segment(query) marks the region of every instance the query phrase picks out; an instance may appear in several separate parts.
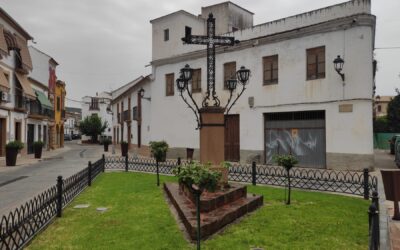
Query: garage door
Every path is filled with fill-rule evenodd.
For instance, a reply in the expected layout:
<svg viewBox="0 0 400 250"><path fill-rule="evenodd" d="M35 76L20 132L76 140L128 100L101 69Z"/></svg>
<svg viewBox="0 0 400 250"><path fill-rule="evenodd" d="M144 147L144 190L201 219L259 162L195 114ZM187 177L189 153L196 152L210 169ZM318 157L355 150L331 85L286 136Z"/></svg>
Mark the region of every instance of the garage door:
<svg viewBox="0 0 400 250"><path fill-rule="evenodd" d="M273 155L286 154L293 154L299 161L299 166L303 167L322 168L326 168L326 154L325 131L325 111L304 111L300 112L269 113L265 114L265 146L266 164L274 164L273 159Z"/></svg>

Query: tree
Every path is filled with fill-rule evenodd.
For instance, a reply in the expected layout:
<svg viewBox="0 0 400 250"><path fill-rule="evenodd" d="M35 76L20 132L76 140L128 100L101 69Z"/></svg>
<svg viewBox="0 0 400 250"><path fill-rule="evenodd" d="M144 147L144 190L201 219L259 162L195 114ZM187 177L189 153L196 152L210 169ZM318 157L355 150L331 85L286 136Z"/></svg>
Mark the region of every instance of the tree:
<svg viewBox="0 0 400 250"><path fill-rule="evenodd" d="M400 132L400 94L398 90L396 88L397 95L389 102L387 110L387 116L388 124L390 128L393 132Z"/></svg>
<svg viewBox="0 0 400 250"><path fill-rule="evenodd" d="M91 137L91 141L93 142L97 142L97 137L103 133L107 127L108 126L107 121L103 122L102 122L101 118L96 115L91 115L93 116L87 116L84 120L80 122L79 128L82 134L86 135Z"/></svg>

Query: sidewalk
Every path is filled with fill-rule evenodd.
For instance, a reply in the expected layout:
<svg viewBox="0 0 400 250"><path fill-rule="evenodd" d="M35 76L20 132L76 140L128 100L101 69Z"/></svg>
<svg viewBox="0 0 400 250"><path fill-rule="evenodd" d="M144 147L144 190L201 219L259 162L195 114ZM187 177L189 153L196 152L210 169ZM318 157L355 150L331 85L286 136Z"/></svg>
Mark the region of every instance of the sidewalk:
<svg viewBox="0 0 400 250"><path fill-rule="evenodd" d="M65 147L49 151L43 151L42 154L42 158L40 159L36 159L34 158L34 154L24 155L19 154L17 160L15 168L16 167L22 167L34 164L39 162L48 160L56 158L59 154L61 154L70 150L71 149L67 146L63 146ZM10 168L14 168L14 166L10 167L6 166L6 161L5 157L0 157L0 172L6 171Z"/></svg>

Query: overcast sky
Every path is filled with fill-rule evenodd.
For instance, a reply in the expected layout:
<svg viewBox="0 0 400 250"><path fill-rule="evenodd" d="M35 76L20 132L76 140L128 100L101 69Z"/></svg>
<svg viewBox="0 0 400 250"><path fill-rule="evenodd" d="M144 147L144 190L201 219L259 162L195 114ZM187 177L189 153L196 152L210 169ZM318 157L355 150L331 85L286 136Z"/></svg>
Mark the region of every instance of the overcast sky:
<svg viewBox="0 0 400 250"><path fill-rule="evenodd" d="M71 99L80 100L82 96L92 95L103 90L110 91L140 76L151 72L151 68L146 66L151 62L151 27L150 20L178 10L183 9L197 15L201 12L201 7L221 2L216 0L172 0L168 1L138 0L0 0L0 6L5 10L35 38L35 46L44 52L52 56L59 64L57 71L58 78L65 81L67 85L67 97ZM235 3L255 13L253 23L258 24L342 2L344 0L236 0ZM373 14L377 16L376 48L389 47L400 47L400 0L372 0L373 4L372 8ZM396 87L400 88L400 49L388 49L386 50L376 50L376 58L379 62L377 78L377 93L381 95L393 95ZM80 104L69 101L66 105L79 107Z"/></svg>

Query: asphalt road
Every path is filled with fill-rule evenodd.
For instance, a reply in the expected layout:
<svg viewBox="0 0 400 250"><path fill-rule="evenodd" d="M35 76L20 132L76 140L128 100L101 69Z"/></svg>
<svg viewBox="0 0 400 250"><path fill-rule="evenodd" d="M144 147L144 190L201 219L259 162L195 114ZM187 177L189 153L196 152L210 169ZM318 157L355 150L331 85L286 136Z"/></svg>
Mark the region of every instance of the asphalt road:
<svg viewBox="0 0 400 250"><path fill-rule="evenodd" d="M62 153L50 159L34 164L27 166L3 169L0 173L0 220L3 215L7 215L12 210L39 194L48 188L56 184L57 176L61 175L66 178L87 167L88 161L94 161L101 158L102 152L102 146L86 146L78 145L75 140L71 142L66 142L66 146L70 148L70 150Z"/></svg>

